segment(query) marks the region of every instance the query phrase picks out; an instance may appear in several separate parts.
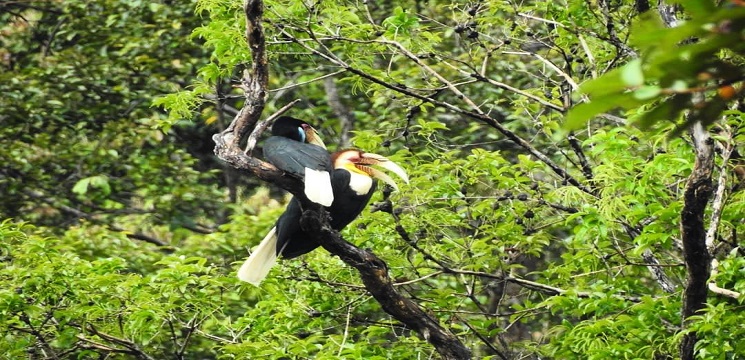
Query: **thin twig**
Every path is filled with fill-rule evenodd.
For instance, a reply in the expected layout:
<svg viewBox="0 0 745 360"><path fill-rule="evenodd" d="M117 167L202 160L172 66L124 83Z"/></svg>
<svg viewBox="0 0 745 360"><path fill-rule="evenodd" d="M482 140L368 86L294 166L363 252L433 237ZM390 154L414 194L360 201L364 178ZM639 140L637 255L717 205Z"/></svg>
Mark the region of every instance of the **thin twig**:
<svg viewBox="0 0 745 360"><path fill-rule="evenodd" d="M186 323L186 334L182 343L176 355L178 359L184 359L184 354L192 336L197 328L200 326L201 322L196 320L200 312L198 312Z"/></svg>
<svg viewBox="0 0 745 360"><path fill-rule="evenodd" d="M550 102L537 96L511 86L501 82L499 82L488 77L481 73L469 72L451 64L446 61L442 61L443 64L459 72L464 75L474 77L479 81L486 82L491 85L495 86L504 90L506 90L535 101L553 110L560 112L567 111L564 107Z"/></svg>
<svg viewBox="0 0 745 360"><path fill-rule="evenodd" d="M308 84L331 77L345 72L347 71L343 69L330 73L302 82L292 84L284 86L280 88L269 90L269 92L277 92L284 91L298 87Z"/></svg>
<svg viewBox="0 0 745 360"><path fill-rule="evenodd" d="M583 49L587 57L588 61L589 64L592 70L591 69L591 74L593 79L597 78L598 76L595 60L593 55L586 41L585 40L583 35L579 34L578 33L578 38Z"/></svg>
<svg viewBox="0 0 745 360"><path fill-rule="evenodd" d="M45 338L41 331L35 327L33 325L30 319L26 313L23 311L19 317L22 322L28 326L28 329L21 328L10 325L9 328L19 331L27 333L34 336L37 340L41 348L49 352L49 357L53 359L59 359L57 354Z"/></svg>
<svg viewBox="0 0 745 360"><path fill-rule="evenodd" d="M302 100L298 99L295 99L278 110L273 114L264 120L257 123L254 129L249 136L246 148L244 153L250 156L253 150L257 143L260 136L273 121L287 111L296 104Z"/></svg>
<svg viewBox="0 0 745 360"><path fill-rule="evenodd" d="M83 348L91 348L111 353L118 353L133 354L132 350L128 349L124 349L114 348L95 341L87 338L81 334L77 334L76 337L81 341L85 342L86 344L80 346Z"/></svg>
<svg viewBox="0 0 745 360"><path fill-rule="evenodd" d="M586 179L591 180L593 179L593 171L591 166L583 150L579 141L576 137L572 131L568 135L567 139L573 151L579 160L580 168Z"/></svg>
<svg viewBox="0 0 745 360"><path fill-rule="evenodd" d="M435 272L419 277L419 278L401 282L394 283L393 285L396 286L400 286L407 285L419 282L442 274L446 272L442 271L435 271Z"/></svg>
<svg viewBox="0 0 745 360"><path fill-rule="evenodd" d="M483 343L503 360L507 360L508 358L502 351L498 349L494 346L489 339L484 336L476 329L472 325L456 314L454 314L455 318L456 318L462 323L466 325Z"/></svg>
<svg viewBox="0 0 745 360"><path fill-rule="evenodd" d="M195 329L195 333L208 339L219 343L232 344L236 344L240 343L238 341L226 339L218 336L206 333L203 331L199 329Z"/></svg>
<svg viewBox="0 0 745 360"><path fill-rule="evenodd" d="M121 338L106 333L100 332L93 324L88 324L86 328L93 334L105 340L124 347L129 350L129 353L138 357L139 358L147 360L156 360L142 350L133 342L129 340Z"/></svg>
<svg viewBox="0 0 745 360"><path fill-rule="evenodd" d="M476 271L455 269L450 269L450 273L455 274L471 275L505 281L517 284L523 287L549 295L565 295L568 291L564 289L512 276L504 275L497 275L489 273ZM625 301L636 302L640 302L641 298L633 296L619 295L614 296ZM583 292L574 292L578 298L589 298L593 295L589 292Z"/></svg>
<svg viewBox="0 0 745 360"><path fill-rule="evenodd" d="M516 15L523 17L543 22L557 26L558 27L565 28L567 27L563 24L556 21L543 18L524 13L519 13Z"/></svg>
<svg viewBox="0 0 745 360"><path fill-rule="evenodd" d="M742 295L741 293L727 289L722 288L717 285L715 281L710 281L708 285L708 289L712 292L716 294L728 297L735 299L739 299ZM714 259L711 266L712 270L711 278L714 278L718 272L718 268L719 264L717 260Z"/></svg>
<svg viewBox="0 0 745 360"><path fill-rule="evenodd" d="M673 293L676 291L676 287L664 271L659 261L650 249L646 249L642 254L642 257L646 263L641 265L646 266L652 275L663 290L669 293ZM637 226L633 226L623 221L619 221L631 240L633 240L640 236L644 227L652 223L657 217L651 217L642 220ZM624 260L631 265L639 265L632 262L628 259L624 257Z"/></svg>
<svg viewBox="0 0 745 360"><path fill-rule="evenodd" d="M347 310L347 314L345 327L344 329L342 341L339 347L339 350L337 354L337 358L341 356L343 349L344 351L344 346L346 342L348 335L351 315L351 311L352 307L348 305Z"/></svg>

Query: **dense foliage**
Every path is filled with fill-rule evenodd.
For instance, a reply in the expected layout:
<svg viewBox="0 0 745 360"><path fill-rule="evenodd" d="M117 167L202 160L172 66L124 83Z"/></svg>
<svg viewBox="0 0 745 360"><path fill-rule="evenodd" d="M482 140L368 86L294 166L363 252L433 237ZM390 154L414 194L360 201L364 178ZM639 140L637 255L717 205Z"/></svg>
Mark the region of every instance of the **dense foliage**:
<svg viewBox="0 0 745 360"><path fill-rule="evenodd" d="M745 117L740 106L743 14L738 1L719 5L701 0L686 8L655 8L645 1L481 2L416 1L388 2L267 0L264 19L271 77L266 115L299 98L288 114L314 122L332 151L349 145L387 156L406 167L412 182L396 192L378 191L371 208L341 234L385 260L398 288L448 328L479 358L512 359L679 358L681 337L695 331L697 358L730 359L745 357L744 291L745 173L740 155ZM0 193L0 352L10 358L89 359L99 358L180 359L322 358L411 359L437 356L429 343L384 312L360 284L357 272L321 248L296 260L281 262L259 288L237 282L234 271L281 213L287 198L274 187L226 168L213 158L211 135L223 129L243 104L235 85L252 57L244 37L245 23L241 0L160 1L67 0L0 2L0 137ZM694 145L686 130L695 121L711 125L716 156L712 179L715 192L704 216L711 236L712 274L705 309L684 323L681 314L686 277L681 223L687 179L696 165ZM654 40L671 15L684 25L663 30L669 42ZM565 115L575 104L570 129L565 128ZM713 110L702 110L697 95ZM647 129L626 125L637 121Z"/></svg>

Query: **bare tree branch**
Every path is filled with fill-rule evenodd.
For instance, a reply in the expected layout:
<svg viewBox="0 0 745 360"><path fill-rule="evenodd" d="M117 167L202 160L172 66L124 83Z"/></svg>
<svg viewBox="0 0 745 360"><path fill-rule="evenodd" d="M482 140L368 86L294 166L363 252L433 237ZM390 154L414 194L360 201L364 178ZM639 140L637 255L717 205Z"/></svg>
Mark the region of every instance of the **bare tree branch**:
<svg viewBox="0 0 745 360"><path fill-rule="evenodd" d="M357 269L364 285L385 311L414 330L434 346L443 359L471 359L471 353L452 333L441 326L436 319L432 317L414 302L397 291L388 273L387 265L372 252L358 248L345 240L328 224L327 215L322 215L317 211L310 210L303 213L301 224L324 248L333 254L338 256L347 264Z"/></svg>
<svg viewBox="0 0 745 360"><path fill-rule="evenodd" d="M264 120L259 122L249 136L247 143L246 148L244 152L248 155L251 155L252 151L257 143L258 142L258 138L265 129L277 118L282 114L287 111L293 106L300 101L300 99L296 99L279 109L275 113Z"/></svg>
<svg viewBox="0 0 745 360"><path fill-rule="evenodd" d="M647 268L660 286L665 292L674 293L676 289L675 284L670 279L665 272L659 261L651 250L647 249L642 253L642 257L647 264ZM626 232L632 240L641 235L642 229L647 225L653 222L656 218L652 217L644 220L637 226L633 226L621 220L621 223Z"/></svg>
<svg viewBox="0 0 745 360"><path fill-rule="evenodd" d="M732 298L737 300L744 294L727 289L722 288L717 285L714 281L710 281L708 285L709 290L714 293L720 295ZM713 259L711 265L712 273L711 278L715 277L718 271L718 267L719 263L716 259Z"/></svg>
<svg viewBox="0 0 745 360"><path fill-rule="evenodd" d="M33 326L30 317L24 312L20 312L19 319L29 328L21 328L14 326L9 326L9 328L18 331L26 333L32 335L36 338L38 342L40 347L48 352L48 358L53 359L59 359L59 357L54 350L45 337L41 330Z"/></svg>
<svg viewBox="0 0 745 360"><path fill-rule="evenodd" d="M247 133L253 129L264 108L267 94L267 87L269 75L265 47L265 39L263 27L261 22L264 10L263 1L248 0L244 1L244 13L247 19L246 30L246 36L249 48L251 49L252 59L251 72L245 71L238 88L243 90L246 97L246 101L233 121L221 135L227 137L232 146L238 147L240 142Z"/></svg>
<svg viewBox="0 0 745 360"><path fill-rule="evenodd" d="M129 353L135 356L139 359L148 360L155 360L154 358L146 353L141 349L133 342L129 340L121 338L105 333L98 331L92 324L88 324L87 329L93 334L105 340L124 347L129 350Z"/></svg>
<svg viewBox="0 0 745 360"><path fill-rule="evenodd" d="M490 350L500 358L500 359L507 360L509 359L505 353L496 347L492 342L469 323L461 317L456 314L454 316L461 322L467 326L487 347Z"/></svg>

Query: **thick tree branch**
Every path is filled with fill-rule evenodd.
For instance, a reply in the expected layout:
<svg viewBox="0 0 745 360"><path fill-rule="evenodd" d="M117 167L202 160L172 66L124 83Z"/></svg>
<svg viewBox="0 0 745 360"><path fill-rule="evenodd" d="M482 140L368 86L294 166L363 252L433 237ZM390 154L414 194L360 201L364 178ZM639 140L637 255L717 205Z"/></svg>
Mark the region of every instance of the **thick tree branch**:
<svg viewBox="0 0 745 360"><path fill-rule="evenodd" d="M470 359L470 352L452 333L441 326L438 321L423 310L414 302L397 291L388 273L387 265L372 252L358 248L343 239L338 232L331 228L326 218L317 211L310 210L303 213L301 224L324 248L333 254L338 256L347 264L357 269L365 286L370 293L380 304L383 310L419 333L422 337L433 345L444 359Z"/></svg>
<svg viewBox="0 0 745 360"><path fill-rule="evenodd" d="M244 12L247 19L246 30L247 42L252 54L252 64L250 73L246 70L239 86L244 92L246 100L235 119L221 134L229 140L232 146L238 147L241 140L254 126L258 120L264 108L267 94L267 85L269 76L265 46L265 39L262 22L264 8L262 0L245 0L244 5Z"/></svg>
<svg viewBox="0 0 745 360"><path fill-rule="evenodd" d="M288 176L271 165L246 155L237 147L231 147L219 135L215 135L216 146L215 153L222 159L238 169L253 174L261 179L275 184L294 194L301 202L304 209L310 209L304 212L301 225L308 233L313 234L318 242L331 253L338 256L347 264L357 269L367 290L381 305L385 311L420 334L424 339L433 344L444 359L470 359L470 351L451 333L440 325L437 320L432 318L410 299L403 296L395 288L388 274L386 264L370 251L360 249L344 240L337 231L331 229L325 212L305 199L302 184L299 180Z"/></svg>
<svg viewBox="0 0 745 360"><path fill-rule="evenodd" d="M707 284L710 276L710 255L706 245L706 230L704 222L704 214L709 200L713 192L712 181L712 172L714 165L714 157L712 139L701 123L695 122L692 129L693 143L696 156L693 172L688 179L684 194L684 206L682 211L680 224L683 247L684 259L687 270L687 281L683 296L682 316L684 328L690 316L694 315L706 305L708 288ZM694 349L697 338L695 331L684 335L679 347L682 360L694 360Z"/></svg>
<svg viewBox="0 0 745 360"><path fill-rule="evenodd" d="M245 73L240 87L244 91L246 98L244 105L226 130L213 136L216 146L214 151L217 156L234 168L240 171L252 174L263 180L273 183L292 193L301 201L301 205L305 211L300 224L305 230L314 235L319 243L333 254L338 256L349 265L355 267L359 272L366 288L381 305L383 309L394 317L419 333L422 337L433 345L444 359L470 359L470 351L454 335L444 328L410 299L403 296L395 289L387 271L387 265L370 251L362 250L347 242L334 230L329 226L327 214L317 205L310 203L304 195L302 183L297 179L286 175L272 165L247 155L239 146L241 140L256 126L264 106L267 92L268 70L264 45L264 36L261 24L264 3L260 0L246 0L244 7L247 23L247 36L253 59L253 65L250 73Z"/></svg>
<svg viewBox="0 0 745 360"><path fill-rule="evenodd" d="M719 175L712 205L711 218L707 232L705 241L707 249L711 255L715 252L717 247L715 241L721 219L725 201L725 195L728 173L727 169L730 165L730 160L734 151L734 140L731 132L727 131L727 142L717 144L720 151L721 151L722 165L719 170ZM719 263L712 255L710 268L712 281L709 282L708 287L710 291L716 294L732 298L737 299L742 295L737 292L719 287L713 279L717 275Z"/></svg>

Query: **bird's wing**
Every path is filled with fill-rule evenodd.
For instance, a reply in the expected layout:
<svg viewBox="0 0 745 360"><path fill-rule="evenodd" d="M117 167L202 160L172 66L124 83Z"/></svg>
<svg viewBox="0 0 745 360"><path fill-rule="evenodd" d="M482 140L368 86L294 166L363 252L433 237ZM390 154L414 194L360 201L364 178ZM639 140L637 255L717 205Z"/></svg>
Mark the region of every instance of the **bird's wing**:
<svg viewBox="0 0 745 360"><path fill-rule="evenodd" d="M300 177L304 176L306 168L322 171L331 172L333 168L330 155L328 151L316 145L301 143L284 137L272 136L264 142L264 158L278 168L284 171Z"/></svg>

